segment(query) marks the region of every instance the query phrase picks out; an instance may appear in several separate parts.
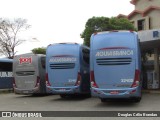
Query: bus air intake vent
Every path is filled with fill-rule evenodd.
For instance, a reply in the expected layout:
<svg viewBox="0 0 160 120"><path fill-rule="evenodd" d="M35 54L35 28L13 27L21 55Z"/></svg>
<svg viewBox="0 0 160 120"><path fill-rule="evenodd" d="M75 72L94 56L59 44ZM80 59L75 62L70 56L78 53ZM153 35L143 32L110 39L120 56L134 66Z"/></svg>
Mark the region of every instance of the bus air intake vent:
<svg viewBox="0 0 160 120"><path fill-rule="evenodd" d="M53 69L73 69L75 67L75 63L60 63L58 64L50 64L50 68Z"/></svg>
<svg viewBox="0 0 160 120"><path fill-rule="evenodd" d="M25 76L34 75L35 73L35 71L17 71L16 74L18 76Z"/></svg>
<svg viewBox="0 0 160 120"><path fill-rule="evenodd" d="M97 60L96 58L96 63L99 65L127 65L131 63L132 61L132 59L130 58L98 58Z"/></svg>

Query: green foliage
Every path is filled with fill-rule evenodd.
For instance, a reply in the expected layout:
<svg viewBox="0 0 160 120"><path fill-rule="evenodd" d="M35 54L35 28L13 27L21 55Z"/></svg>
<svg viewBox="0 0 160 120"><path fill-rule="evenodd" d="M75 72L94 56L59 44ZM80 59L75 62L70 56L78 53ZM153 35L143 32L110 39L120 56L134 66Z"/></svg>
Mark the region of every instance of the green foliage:
<svg viewBox="0 0 160 120"><path fill-rule="evenodd" d="M91 35L95 32L105 31L116 30L135 30L134 26L132 24L128 19L124 18L118 18L114 17L110 18L106 17L93 17L89 19L88 20L86 23L85 28L81 35L80 34L81 38L85 39L84 40L84 45L90 46L90 39Z"/></svg>
<svg viewBox="0 0 160 120"><path fill-rule="evenodd" d="M32 49L32 52L35 54L46 54L46 48L42 48L44 47L40 48L36 48Z"/></svg>

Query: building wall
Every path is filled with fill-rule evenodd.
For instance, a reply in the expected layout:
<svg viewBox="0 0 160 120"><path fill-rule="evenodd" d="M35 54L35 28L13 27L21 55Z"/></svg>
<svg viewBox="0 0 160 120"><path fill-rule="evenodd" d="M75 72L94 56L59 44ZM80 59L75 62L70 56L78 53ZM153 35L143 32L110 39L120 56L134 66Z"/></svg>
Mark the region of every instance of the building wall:
<svg viewBox="0 0 160 120"><path fill-rule="evenodd" d="M160 28L160 9L152 9L146 13L144 15L143 13L145 10L151 6L153 6L160 7L160 0L137 0L136 4L135 5L135 10L141 11L142 13L143 14L138 13L134 13L132 16L131 15L129 19L133 24L134 22L135 29L136 27L138 31L138 21L144 19L145 21L144 30L155 29Z"/></svg>
<svg viewBox="0 0 160 120"><path fill-rule="evenodd" d="M149 12L148 15L150 19L150 29L159 29L160 27L160 10L153 10ZM160 3L160 0L159 1Z"/></svg>
<svg viewBox="0 0 160 120"><path fill-rule="evenodd" d="M139 30L138 33L139 37L141 41L141 46L143 46L143 50L147 51L148 49L151 53L152 51L152 54L148 56L146 56L148 60L147 61L146 63L150 63L150 61L153 61L152 65L143 67L144 72L143 73L144 80L143 86L144 84L144 88L149 88L150 85L150 89L159 89L160 84L160 69L158 66L157 68L160 58L160 57L158 49L160 50L159 44L160 44L160 5L160 0L137 0L135 6L135 14L133 11L132 13L128 15L129 20L132 22L137 29L141 27L137 27L143 25L144 25L143 29ZM150 77L148 77L150 73L149 71L154 71L153 78L152 82L150 84ZM152 6L157 9L147 9L151 7ZM143 12L147 10L148 10L147 12ZM155 34L156 32L156 36ZM141 22L142 21L144 22Z"/></svg>
<svg viewBox="0 0 160 120"><path fill-rule="evenodd" d="M142 15L137 13L137 14L134 15L130 17L130 21L135 21L140 19L141 17L142 19Z"/></svg>
<svg viewBox="0 0 160 120"><path fill-rule="evenodd" d="M135 5L135 10L143 11L149 7L150 6L160 6L160 0L137 0L137 1Z"/></svg>
<svg viewBox="0 0 160 120"><path fill-rule="evenodd" d="M159 16L160 16L160 10L154 10L150 11L147 15L148 16L143 17L141 14L137 14L133 15L130 19L130 21L134 23L135 28L137 28L137 30L138 30L137 26L138 28L138 20L140 20L144 19L145 21L145 30L154 29L159 29L160 27L160 17L156 17Z"/></svg>
<svg viewBox="0 0 160 120"><path fill-rule="evenodd" d="M130 19L130 20L133 24L134 22L134 26L138 31L138 20L145 20L145 27L144 25L145 30L149 30L150 28L150 17L148 16L144 17L140 14L137 14L133 15Z"/></svg>

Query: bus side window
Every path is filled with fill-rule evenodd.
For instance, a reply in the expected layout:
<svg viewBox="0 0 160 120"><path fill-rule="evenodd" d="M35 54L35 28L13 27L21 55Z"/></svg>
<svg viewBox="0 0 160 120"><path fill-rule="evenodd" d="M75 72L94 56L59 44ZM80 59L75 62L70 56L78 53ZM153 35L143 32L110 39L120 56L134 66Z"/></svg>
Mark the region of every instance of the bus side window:
<svg viewBox="0 0 160 120"><path fill-rule="evenodd" d="M41 64L43 69L45 69L45 57L41 57Z"/></svg>
<svg viewBox="0 0 160 120"><path fill-rule="evenodd" d="M4 62L0 62L0 71L12 71L12 63Z"/></svg>
<svg viewBox="0 0 160 120"><path fill-rule="evenodd" d="M90 51L88 49L84 48L82 49L83 61L87 64L89 64L90 59L89 61L89 59L90 55L89 57Z"/></svg>

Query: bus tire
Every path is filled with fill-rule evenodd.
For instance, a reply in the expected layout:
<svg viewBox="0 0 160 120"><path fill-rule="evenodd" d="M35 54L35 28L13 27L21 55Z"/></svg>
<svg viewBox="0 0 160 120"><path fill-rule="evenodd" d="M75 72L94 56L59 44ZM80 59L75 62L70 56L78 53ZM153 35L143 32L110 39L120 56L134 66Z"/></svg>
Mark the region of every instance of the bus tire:
<svg viewBox="0 0 160 120"><path fill-rule="evenodd" d="M106 102L106 99L105 98L101 98L101 102Z"/></svg>
<svg viewBox="0 0 160 120"><path fill-rule="evenodd" d="M86 94L87 99L88 98L92 97L91 96L90 92L89 94Z"/></svg>
<svg viewBox="0 0 160 120"><path fill-rule="evenodd" d="M139 103L141 101L141 97L137 97L136 99L135 97L133 101L136 103Z"/></svg>

